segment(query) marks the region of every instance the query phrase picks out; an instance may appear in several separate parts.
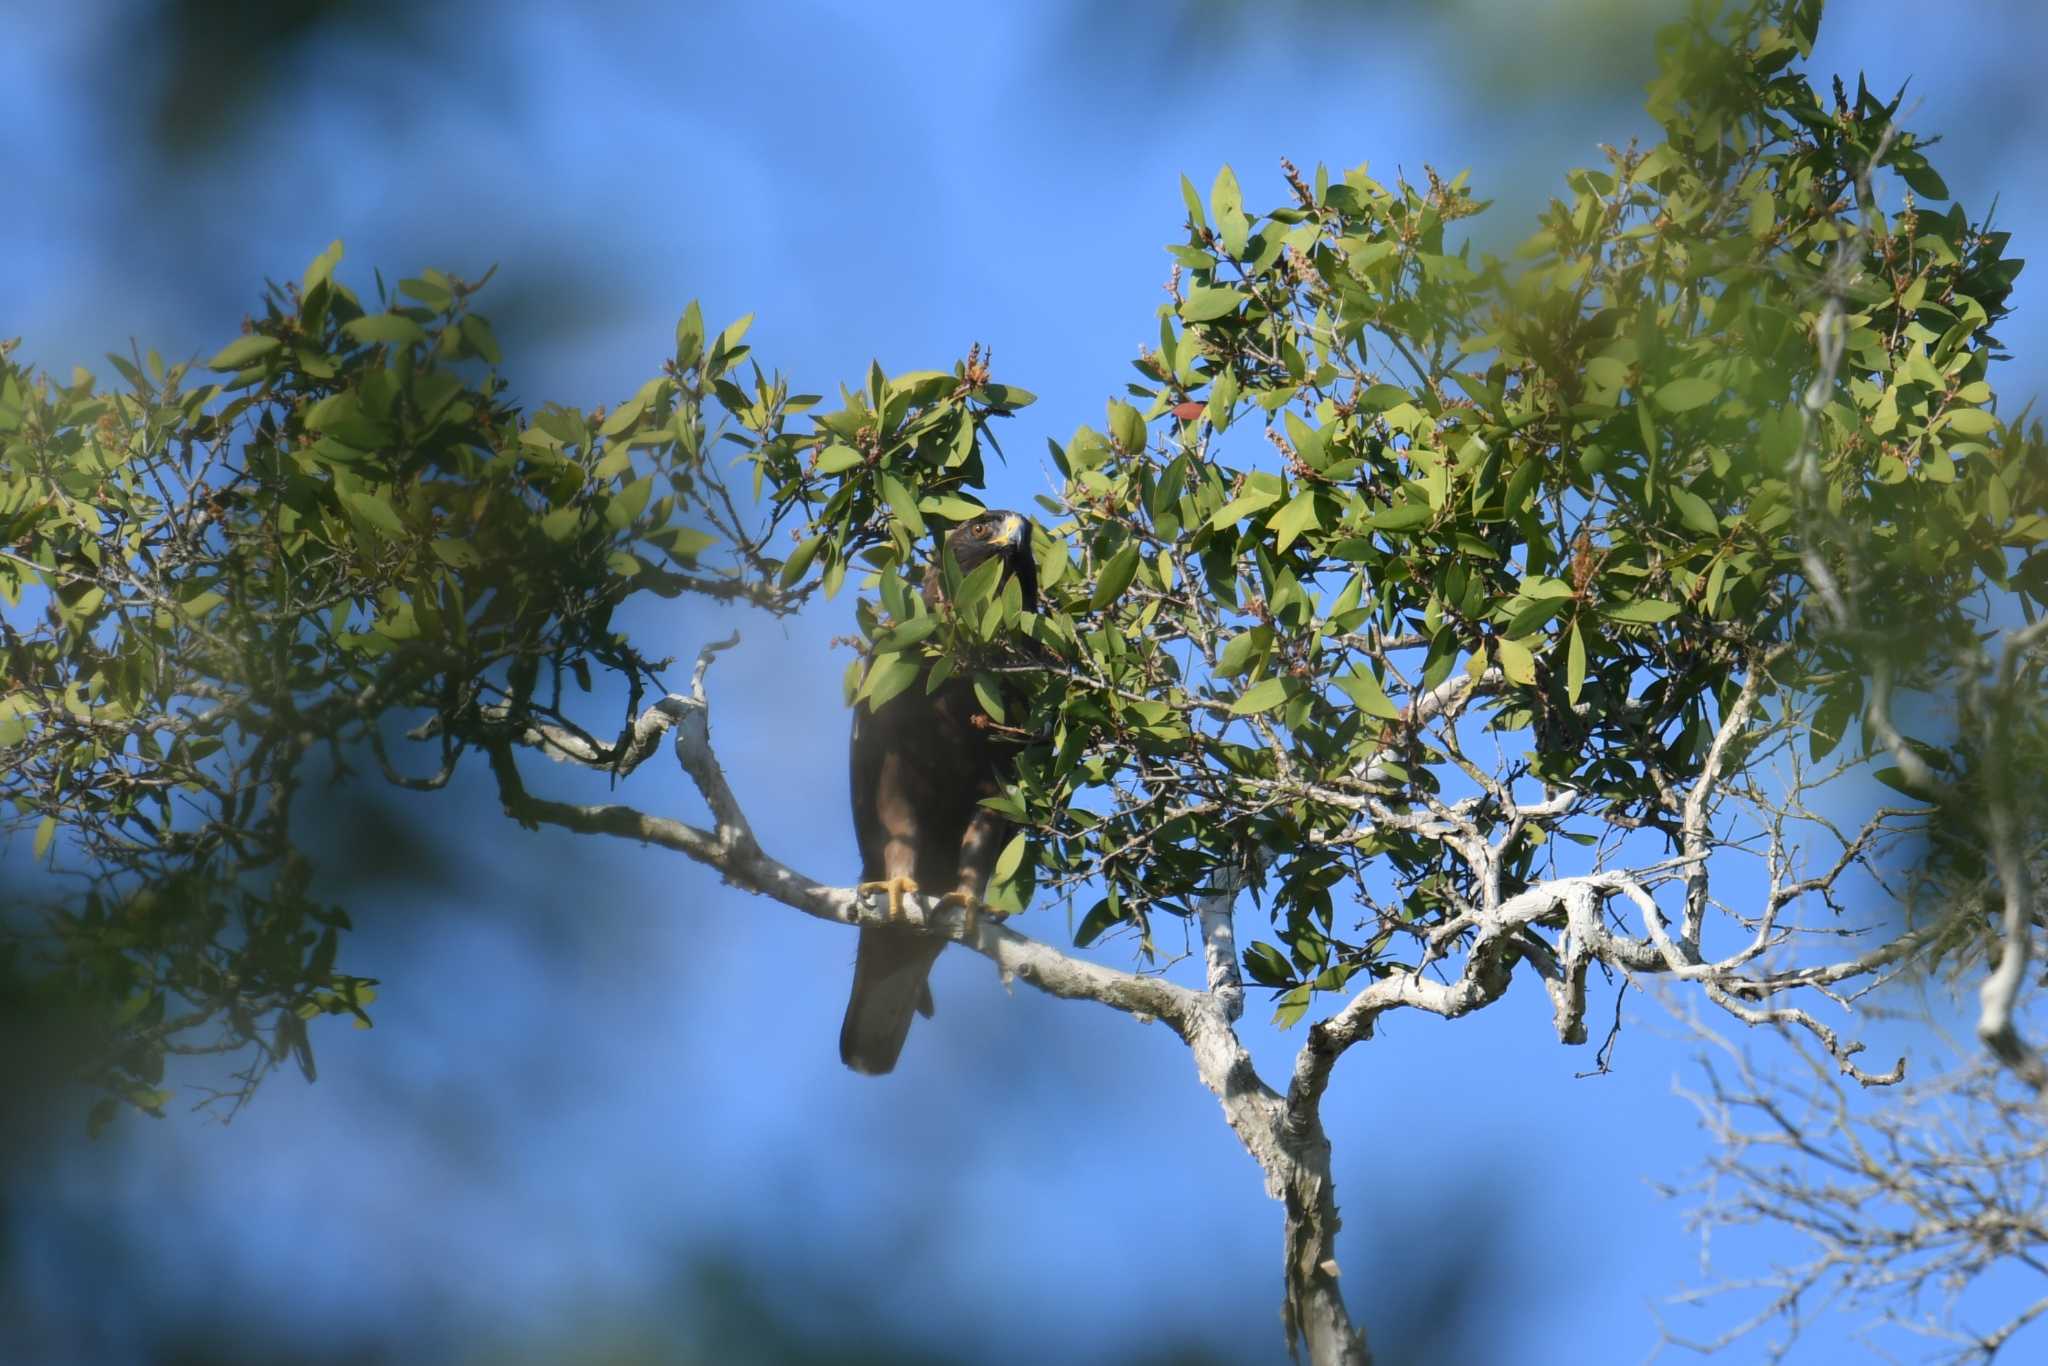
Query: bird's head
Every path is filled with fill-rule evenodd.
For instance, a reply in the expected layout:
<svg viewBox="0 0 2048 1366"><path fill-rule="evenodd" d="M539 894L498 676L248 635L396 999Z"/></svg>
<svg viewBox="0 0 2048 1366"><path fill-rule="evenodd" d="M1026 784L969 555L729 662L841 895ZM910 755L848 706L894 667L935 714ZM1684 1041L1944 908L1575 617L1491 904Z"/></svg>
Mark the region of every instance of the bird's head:
<svg viewBox="0 0 2048 1366"><path fill-rule="evenodd" d="M953 528L945 543L962 575L969 574L991 557L1000 557L1006 565L1004 577L1018 581L1025 611L1035 611L1037 606L1036 575L1031 549L1032 522L1026 515L1007 510L989 510Z"/></svg>

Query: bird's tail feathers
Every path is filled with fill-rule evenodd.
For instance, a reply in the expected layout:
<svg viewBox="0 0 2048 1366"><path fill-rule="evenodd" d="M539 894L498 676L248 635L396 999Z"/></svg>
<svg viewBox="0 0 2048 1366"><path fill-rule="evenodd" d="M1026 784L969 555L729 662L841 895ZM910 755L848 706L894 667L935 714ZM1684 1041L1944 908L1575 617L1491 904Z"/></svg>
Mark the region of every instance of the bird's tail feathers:
<svg viewBox="0 0 2048 1366"><path fill-rule="evenodd" d="M915 1012L930 1017L934 1009L927 975L946 941L907 930L877 927L860 930L853 984L841 1031L840 1056L850 1069L869 1075L887 1074L897 1063Z"/></svg>

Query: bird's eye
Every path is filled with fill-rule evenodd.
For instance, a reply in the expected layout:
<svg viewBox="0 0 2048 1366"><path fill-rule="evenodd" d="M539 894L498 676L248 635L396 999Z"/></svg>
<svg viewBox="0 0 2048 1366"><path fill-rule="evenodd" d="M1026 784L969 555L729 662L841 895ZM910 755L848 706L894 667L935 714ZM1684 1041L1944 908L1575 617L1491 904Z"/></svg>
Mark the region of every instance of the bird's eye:
<svg viewBox="0 0 2048 1366"><path fill-rule="evenodd" d="M978 522L975 526L975 534L984 539L990 536L993 532L993 524L986 522Z"/></svg>

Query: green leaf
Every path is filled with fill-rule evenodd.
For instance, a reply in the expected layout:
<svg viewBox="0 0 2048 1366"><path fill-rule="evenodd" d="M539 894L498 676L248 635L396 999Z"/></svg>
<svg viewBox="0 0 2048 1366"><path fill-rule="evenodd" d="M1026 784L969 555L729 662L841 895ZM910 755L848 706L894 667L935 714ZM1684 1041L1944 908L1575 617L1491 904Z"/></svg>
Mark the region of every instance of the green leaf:
<svg viewBox="0 0 2048 1366"><path fill-rule="evenodd" d="M1542 629L1555 616L1570 609L1571 603L1569 597L1532 596L1528 605L1515 613L1503 633L1513 639L1523 639Z"/></svg>
<svg viewBox="0 0 2048 1366"><path fill-rule="evenodd" d="M310 293L316 286L331 280L333 271L343 255L343 242L337 238L310 263L302 278L301 294ZM238 366L216 366L211 368L241 368Z"/></svg>
<svg viewBox="0 0 2048 1366"><path fill-rule="evenodd" d="M955 608L962 617L972 616L986 602L994 596L1005 569L1002 557L991 557L978 565L961 580L953 600Z"/></svg>
<svg viewBox="0 0 2048 1366"><path fill-rule="evenodd" d="M179 610L193 620L200 620L225 601L224 595L217 591L210 590L198 594L179 603Z"/></svg>
<svg viewBox="0 0 2048 1366"><path fill-rule="evenodd" d="M1860 680L1851 676L1827 691L1812 717L1808 733L1810 758L1817 761L1825 757L1837 747L1862 704L1862 690Z"/></svg>
<svg viewBox="0 0 2048 1366"><path fill-rule="evenodd" d="M1233 702L1229 711L1234 715L1251 715L1271 710L1288 700L1293 683L1292 679L1278 678L1268 678L1253 687Z"/></svg>
<svg viewBox="0 0 2048 1366"><path fill-rule="evenodd" d="M1243 203L1240 189L1231 167L1226 163L1219 170L1212 184L1209 200L1211 210L1219 220L1229 213L1243 214Z"/></svg>
<svg viewBox="0 0 2048 1366"><path fill-rule="evenodd" d="M1345 692L1359 709L1369 715L1390 720L1399 720L1403 710L1388 697L1379 681L1369 669L1362 666L1355 666L1335 679L1337 686Z"/></svg>
<svg viewBox="0 0 2048 1366"><path fill-rule="evenodd" d="M1376 512L1366 519L1366 524L1374 529L1392 532L1413 530L1429 523L1436 514L1426 501L1405 501Z"/></svg>
<svg viewBox="0 0 2048 1366"><path fill-rule="evenodd" d="M1532 686L1536 680L1533 653L1527 646L1515 640L1504 636L1495 638L1495 644L1503 672L1512 682L1524 686Z"/></svg>
<svg viewBox="0 0 2048 1366"><path fill-rule="evenodd" d="M1775 202L1769 190L1760 190L1750 196L1748 202L1747 227L1751 238L1760 239L1768 236L1776 221Z"/></svg>
<svg viewBox="0 0 2048 1366"><path fill-rule="evenodd" d="M676 330L676 344L679 364L686 368L697 363L701 358L704 328L699 302L693 299L687 306L680 318Z"/></svg>
<svg viewBox="0 0 2048 1366"><path fill-rule="evenodd" d="M783 566L778 576L778 587L787 588L803 577L826 540L823 534L810 537L799 543Z"/></svg>
<svg viewBox="0 0 2048 1366"><path fill-rule="evenodd" d="M1036 394L1013 385L990 383L982 386L977 395L993 409L1010 410L1027 406L1036 402Z"/></svg>
<svg viewBox="0 0 2048 1366"><path fill-rule="evenodd" d="M1718 534L1720 528L1719 521L1712 508L1705 499L1686 489L1673 486L1667 491L1679 512L1682 523L1690 529L1708 535Z"/></svg>
<svg viewBox="0 0 2048 1366"><path fill-rule="evenodd" d="M540 524L542 532L548 539L559 542L567 539L577 528L580 518L580 509L573 505L553 510L542 518Z"/></svg>
<svg viewBox="0 0 2048 1366"><path fill-rule="evenodd" d="M487 319L478 314L470 314L463 318L460 325L460 333L466 343L488 364L495 365L501 363L502 357L493 329Z"/></svg>
<svg viewBox="0 0 2048 1366"><path fill-rule="evenodd" d="M1242 208L1242 198L1235 176L1226 164L1219 172L1212 187L1210 202L1215 221L1218 243L1229 257L1240 258L1245 254L1249 225Z"/></svg>
<svg viewBox="0 0 2048 1366"><path fill-rule="evenodd" d="M1587 669L1587 655L1581 625L1574 619L1569 635L1567 654L1566 692L1568 701L1576 706L1582 692Z"/></svg>
<svg viewBox="0 0 2048 1366"><path fill-rule="evenodd" d="M755 316L752 312L744 315L728 326L721 334L714 349L729 354L735 350L750 328Z"/></svg>
<svg viewBox="0 0 2048 1366"><path fill-rule="evenodd" d="M1243 956L1245 973L1258 985L1278 987L1292 982L1295 975L1290 964L1277 947L1264 941L1255 941L1245 951Z"/></svg>
<svg viewBox="0 0 2048 1366"><path fill-rule="evenodd" d="M977 671L971 678L972 689L980 705L989 718L999 723L1004 720L1005 714L1000 693L992 676Z"/></svg>
<svg viewBox="0 0 2048 1366"><path fill-rule="evenodd" d="M397 537L403 535L406 529L388 498L367 492L342 491L339 495L344 504L371 525L388 536Z"/></svg>
<svg viewBox="0 0 2048 1366"><path fill-rule="evenodd" d="M818 473L828 475L841 473L864 465L867 459L861 452L843 444L834 444L827 447L819 456L817 466Z"/></svg>
<svg viewBox="0 0 2048 1366"><path fill-rule="evenodd" d="M1075 931L1074 942L1077 947L1086 947L1096 940L1102 933L1123 919L1114 903L1105 899L1096 904L1088 913Z"/></svg>
<svg viewBox="0 0 2048 1366"><path fill-rule="evenodd" d="M368 344L421 345L429 341L426 332L411 319L401 314L390 312L366 315L344 324L342 331L356 342Z"/></svg>
<svg viewBox="0 0 2048 1366"><path fill-rule="evenodd" d="M908 527L915 536L922 537L928 534L927 527L917 506L917 501L906 486L890 474L883 473L880 478L882 492L894 515Z"/></svg>
<svg viewBox="0 0 2048 1366"><path fill-rule="evenodd" d="M1264 659L1273 639L1273 629L1265 624L1244 631L1233 637L1227 642L1218 659L1217 671L1218 677L1229 678L1244 674Z"/></svg>
<svg viewBox="0 0 2048 1366"><path fill-rule="evenodd" d="M1219 432L1227 430L1231 421L1233 410L1240 396L1240 386L1234 372L1226 370L1215 382L1205 409L1206 418Z"/></svg>
<svg viewBox="0 0 2048 1366"><path fill-rule="evenodd" d="M688 565L694 564L698 555L718 540L717 536L710 532L691 527L676 527L666 533L666 547L670 555L679 562Z"/></svg>
<svg viewBox="0 0 2048 1366"><path fill-rule="evenodd" d="M623 529L639 517L650 501L654 482L654 475L648 475L628 485L608 500L605 509L606 521L615 528Z"/></svg>
<svg viewBox="0 0 2048 1366"><path fill-rule="evenodd" d="M1995 414L1980 408L1954 408L1944 414L1942 426L1946 431L1967 437L1987 435L1997 428L1998 420Z"/></svg>
<svg viewBox="0 0 2048 1366"><path fill-rule="evenodd" d="M309 432L329 432L348 424L365 421L357 395L352 391L341 391L325 397L305 411L303 422Z"/></svg>
<svg viewBox="0 0 2048 1366"><path fill-rule="evenodd" d="M454 568L472 567L481 562L481 555L471 542L447 538L440 538L431 542L429 548L442 562Z"/></svg>
<svg viewBox="0 0 2048 1366"><path fill-rule="evenodd" d="M993 870L984 901L994 910L1024 910L1024 888L1020 885L1024 880L1026 858L1030 843L1028 835L1020 831L1013 835L999 856Z"/></svg>
<svg viewBox="0 0 2048 1366"><path fill-rule="evenodd" d="M1291 1028L1306 1012L1311 1000L1312 991L1309 984L1304 983L1285 992L1278 998L1272 1023L1275 1028L1284 1029Z"/></svg>
<svg viewBox="0 0 2048 1366"><path fill-rule="evenodd" d="M1134 406L1118 400L1108 402L1108 425L1112 439L1121 450L1127 453L1141 452L1147 447L1146 427L1142 416Z"/></svg>
<svg viewBox="0 0 2048 1366"><path fill-rule="evenodd" d="M891 653L878 656L869 667L856 700L864 697L871 712L877 710L914 683L920 671L920 661L913 653Z"/></svg>
<svg viewBox="0 0 2048 1366"><path fill-rule="evenodd" d="M1914 153L1901 156L1896 163L1896 168L1901 177L1916 194L1931 200L1946 200L1950 197L1948 188L1939 173L1920 155Z"/></svg>
<svg viewBox="0 0 2048 1366"><path fill-rule="evenodd" d="M1279 501L1280 494L1273 490L1247 486L1245 492L1222 508L1210 519L1211 530L1220 530L1233 526L1239 521L1254 515Z"/></svg>
<svg viewBox="0 0 2048 1366"><path fill-rule="evenodd" d="M875 639L876 653L898 652L931 636L939 625L939 618L933 615L925 614L910 617L896 623L878 634Z"/></svg>
<svg viewBox="0 0 2048 1366"><path fill-rule="evenodd" d="M1626 382L1628 367L1627 363L1617 358L1606 356L1598 356L1587 361L1585 367L1586 376L1600 389L1612 393L1620 390Z"/></svg>
<svg viewBox="0 0 2048 1366"><path fill-rule="evenodd" d="M1657 389L1655 395L1658 405L1671 412L1684 412L1700 407L1718 397L1722 386L1712 381L1698 377L1687 377L1668 382Z"/></svg>
<svg viewBox="0 0 2048 1366"><path fill-rule="evenodd" d="M1886 767L1874 771L1871 776L1884 785L1904 794L1919 799L1926 799L1929 795L1925 789L1916 787L1899 767Z"/></svg>
<svg viewBox="0 0 2048 1366"><path fill-rule="evenodd" d="M55 814L45 814L38 823L32 846L32 859L40 863L48 853L52 845L58 823Z"/></svg>
<svg viewBox="0 0 2048 1366"><path fill-rule="evenodd" d="M1607 619L1628 624L1657 624L1679 614L1682 609L1679 605L1665 601L1645 599L1638 599L1616 604L1603 604L1599 610Z"/></svg>
<svg viewBox="0 0 2048 1366"><path fill-rule="evenodd" d="M1139 562L1140 546L1133 540L1113 555L1101 572L1089 601L1089 611L1100 611L1120 597L1132 582Z"/></svg>
<svg viewBox="0 0 2048 1366"><path fill-rule="evenodd" d="M620 405L610 414L599 430L599 436L611 437L626 431L637 422L646 409L648 401L644 398L637 398Z"/></svg>
<svg viewBox="0 0 2048 1366"><path fill-rule="evenodd" d="M1024 852L1030 848L1030 838L1020 829L995 859L995 882L1006 883L1018 875L1018 868L1024 867Z"/></svg>
<svg viewBox="0 0 2048 1366"><path fill-rule="evenodd" d="M1320 524L1316 496L1312 489L1303 489L1278 513L1268 522L1268 530L1275 535L1275 550L1284 552L1292 541L1304 532L1318 528Z"/></svg>
<svg viewBox="0 0 2048 1366"><path fill-rule="evenodd" d="M1245 301L1245 296L1234 289L1214 286L1197 286L1190 289L1178 312L1185 322L1196 323L1212 321L1234 313L1240 304Z"/></svg>
<svg viewBox="0 0 2048 1366"><path fill-rule="evenodd" d="M925 495L919 501L920 511L957 523L972 520L986 510L981 505L953 494Z"/></svg>
<svg viewBox="0 0 2048 1366"><path fill-rule="evenodd" d="M438 313L449 309L455 298L454 292L447 286L425 278L404 278L398 283L400 291Z"/></svg>
<svg viewBox="0 0 2048 1366"><path fill-rule="evenodd" d="M245 368L255 361L279 350L282 344L278 338L260 335L247 335L226 346L208 362L209 368L221 371L233 371Z"/></svg>

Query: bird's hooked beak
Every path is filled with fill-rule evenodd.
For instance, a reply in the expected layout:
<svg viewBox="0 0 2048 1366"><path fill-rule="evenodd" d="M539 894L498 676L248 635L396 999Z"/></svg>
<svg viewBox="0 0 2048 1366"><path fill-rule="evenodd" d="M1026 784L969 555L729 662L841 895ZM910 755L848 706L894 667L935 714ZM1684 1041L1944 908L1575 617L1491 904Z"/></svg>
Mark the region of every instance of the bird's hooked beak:
<svg viewBox="0 0 2048 1366"><path fill-rule="evenodd" d="M1000 529L1000 543L1006 547L1021 548L1029 542L1029 528L1026 519L1021 516L1012 514L1005 520Z"/></svg>

